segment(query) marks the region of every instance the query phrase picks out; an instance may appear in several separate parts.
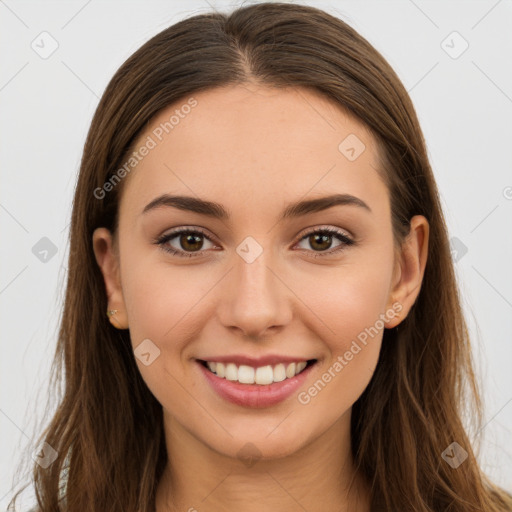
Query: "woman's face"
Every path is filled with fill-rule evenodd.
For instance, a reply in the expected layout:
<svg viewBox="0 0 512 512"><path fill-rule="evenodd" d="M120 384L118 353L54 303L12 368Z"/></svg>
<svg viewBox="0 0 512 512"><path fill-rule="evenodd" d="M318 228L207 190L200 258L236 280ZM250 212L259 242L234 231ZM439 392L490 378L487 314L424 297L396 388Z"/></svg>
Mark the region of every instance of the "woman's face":
<svg viewBox="0 0 512 512"><path fill-rule="evenodd" d="M320 436L340 418L350 418L351 407L368 385L377 364L384 326L390 328L402 320L419 290L413 274L395 271L389 195L376 170L378 163L375 141L365 127L323 97L303 89L276 90L252 85L241 85L203 91L159 113L139 139L136 148L149 148L125 180L119 211L118 245L120 269L118 286L109 283L109 307L118 309L117 321L128 327L141 375L164 410L165 416L205 445L222 454L234 456L250 442L261 457L273 457L291 454ZM285 359L284 371L291 361L317 360L301 376L269 385L234 384L227 378L222 379L234 401L219 392L212 382L222 380L198 361L228 361L242 355L256 359L269 355ZM358 198L326 208L316 206L290 209L290 205L318 200L337 194ZM147 206L163 195L189 197L190 201L181 200L181 208L160 202L151 208ZM281 379L283 369L272 366L271 374ZM201 200L220 206L196 208ZM244 368L242 374L251 380L251 368ZM255 372L262 378L269 374L267 369ZM185 226L188 232L172 234ZM411 281L400 283L401 274Z"/></svg>

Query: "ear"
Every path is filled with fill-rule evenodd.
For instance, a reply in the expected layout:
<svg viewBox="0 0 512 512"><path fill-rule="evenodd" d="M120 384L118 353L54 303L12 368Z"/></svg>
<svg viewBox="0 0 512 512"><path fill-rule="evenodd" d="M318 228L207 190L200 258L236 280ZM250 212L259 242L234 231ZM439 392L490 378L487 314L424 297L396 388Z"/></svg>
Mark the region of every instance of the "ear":
<svg viewBox="0 0 512 512"><path fill-rule="evenodd" d="M109 317L113 326L119 329L127 329L128 325L126 309L122 292L119 267L119 260L117 247L111 233L107 228L102 227L94 230L92 240L95 257L103 275L104 279L109 310L117 310L117 313Z"/></svg>
<svg viewBox="0 0 512 512"><path fill-rule="evenodd" d="M423 278L428 255L429 227L428 221L424 216L416 215L410 220L410 231L403 243L395 265L394 280L390 294L390 301L388 308L394 303L398 302L402 307L399 314L385 323L385 327L389 329L394 327L400 323L408 314L419 294Z"/></svg>

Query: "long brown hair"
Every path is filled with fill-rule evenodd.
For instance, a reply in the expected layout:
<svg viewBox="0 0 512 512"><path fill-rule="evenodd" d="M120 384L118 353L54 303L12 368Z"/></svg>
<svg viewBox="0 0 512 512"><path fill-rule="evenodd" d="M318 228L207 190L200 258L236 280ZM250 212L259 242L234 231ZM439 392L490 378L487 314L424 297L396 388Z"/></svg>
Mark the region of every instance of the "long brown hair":
<svg viewBox="0 0 512 512"><path fill-rule="evenodd" d="M33 464L34 485L39 506L43 512L68 511L150 512L154 507L155 491L167 459L163 431L162 408L141 378L135 362L128 331L115 330L106 318L107 300L103 280L92 249L92 232L101 225L115 231L121 186L115 187L100 200L93 193L113 177L128 155L136 138L159 111L200 91L215 87L252 81L272 87L305 87L319 92L364 122L378 141L382 173L390 193L394 242L399 245L407 234L411 216L424 215L430 223L429 254L421 290L414 305L398 329L385 330L379 362L368 386L352 408L351 445L356 466L369 482L373 511L459 512L512 510L512 497L491 483L481 470L462 421L470 411L476 428L482 423L482 409L472 365L469 337L458 293L444 217L421 130L411 100L395 72L375 48L342 20L310 6L271 2L239 8L228 14L212 13L192 16L160 32L127 59L111 80L98 105L86 140L73 205L66 296L52 371L54 385L61 383L64 391L57 410L37 442L46 441L59 455L48 468ZM444 461L441 453L455 441L468 453L468 457L456 470ZM63 470L67 476L66 487L59 492Z"/></svg>

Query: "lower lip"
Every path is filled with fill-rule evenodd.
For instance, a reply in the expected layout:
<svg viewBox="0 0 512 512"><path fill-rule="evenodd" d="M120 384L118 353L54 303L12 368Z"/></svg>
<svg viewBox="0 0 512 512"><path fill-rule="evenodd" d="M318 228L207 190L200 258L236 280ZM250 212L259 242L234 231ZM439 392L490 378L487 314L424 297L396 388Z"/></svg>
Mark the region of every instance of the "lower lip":
<svg viewBox="0 0 512 512"><path fill-rule="evenodd" d="M283 401L294 393L303 385L311 370L317 362L309 365L300 373L292 378L288 378L283 381L267 385L245 384L219 377L210 371L201 363L201 362L196 361L207 381L220 396L228 401L241 406L256 408L263 408L275 405Z"/></svg>

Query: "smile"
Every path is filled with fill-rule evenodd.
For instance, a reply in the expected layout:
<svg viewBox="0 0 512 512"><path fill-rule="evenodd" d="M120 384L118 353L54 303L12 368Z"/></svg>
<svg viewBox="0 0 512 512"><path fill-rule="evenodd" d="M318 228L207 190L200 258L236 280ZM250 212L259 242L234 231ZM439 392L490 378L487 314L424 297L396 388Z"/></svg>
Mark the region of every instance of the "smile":
<svg viewBox="0 0 512 512"><path fill-rule="evenodd" d="M202 364L218 377L244 384L251 384L266 385L290 379L299 374L305 369L307 365L312 363L316 360L294 362L286 364L280 363L273 366L268 365L255 368L247 365L237 365L234 363L226 363L207 361L202 361Z"/></svg>
<svg viewBox="0 0 512 512"><path fill-rule="evenodd" d="M309 377L310 373L318 366L316 358L311 360L254 367L242 364L238 365L229 362L209 361L196 359L196 363L206 382L217 395L226 400L239 406L254 408L262 408L274 406L297 393Z"/></svg>

